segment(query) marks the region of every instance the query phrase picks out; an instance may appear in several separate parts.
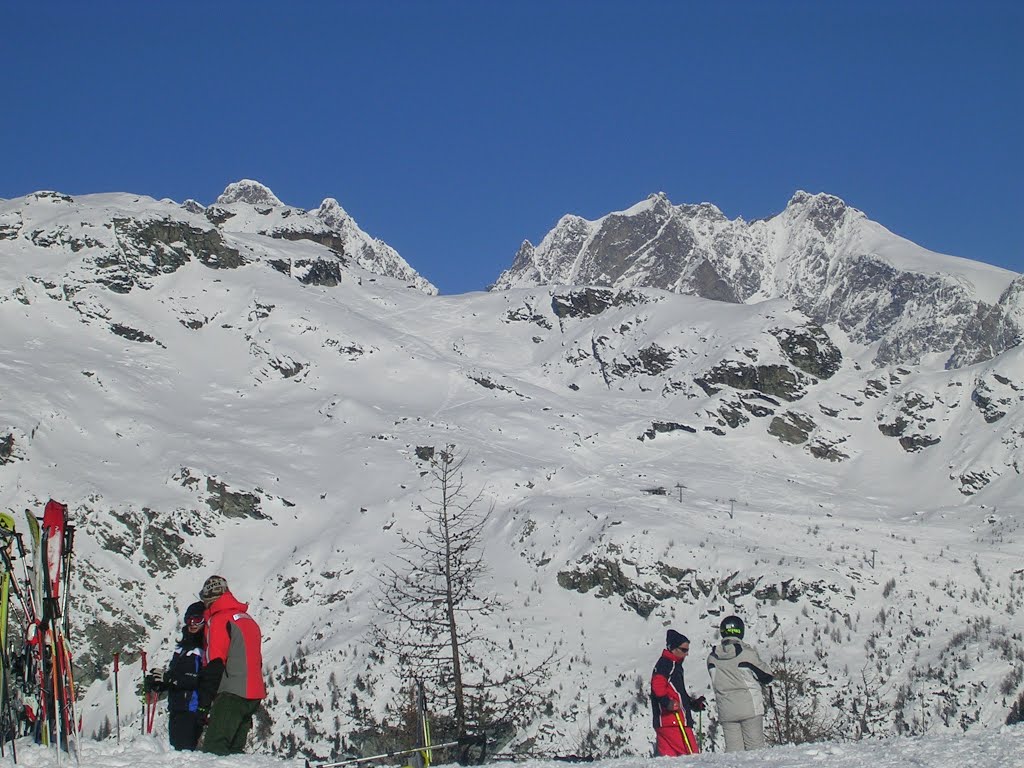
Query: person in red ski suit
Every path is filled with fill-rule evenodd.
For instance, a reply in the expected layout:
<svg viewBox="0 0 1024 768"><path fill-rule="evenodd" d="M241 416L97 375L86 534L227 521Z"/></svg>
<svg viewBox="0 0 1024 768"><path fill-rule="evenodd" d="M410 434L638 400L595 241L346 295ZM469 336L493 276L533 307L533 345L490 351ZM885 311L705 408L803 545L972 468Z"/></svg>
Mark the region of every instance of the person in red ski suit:
<svg viewBox="0 0 1024 768"><path fill-rule="evenodd" d="M262 674L261 634L258 625L247 612L248 605L238 601L229 590L226 580L220 576L212 576L206 580L199 596L206 606L206 644L204 665L200 674L199 695L200 713L208 713L208 721L201 747L202 751L219 755L243 752L254 714L267 694Z"/></svg>
<svg viewBox="0 0 1024 768"><path fill-rule="evenodd" d="M666 647L654 668L651 681L651 698L653 720L656 736L656 755L661 756L675 756L695 754L700 751L693 730L692 711L703 711L706 707L705 697L693 698L686 692L682 664L689 651L690 643L688 638L670 628L666 637Z"/></svg>

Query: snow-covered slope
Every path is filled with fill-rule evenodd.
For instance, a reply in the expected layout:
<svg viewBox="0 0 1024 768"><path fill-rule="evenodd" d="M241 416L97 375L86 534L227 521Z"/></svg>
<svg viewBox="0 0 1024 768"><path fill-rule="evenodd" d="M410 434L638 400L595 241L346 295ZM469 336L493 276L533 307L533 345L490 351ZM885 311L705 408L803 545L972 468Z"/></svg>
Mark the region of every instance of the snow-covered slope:
<svg viewBox="0 0 1024 768"><path fill-rule="evenodd" d="M837 743L819 743L795 747L784 747L746 753L706 754L685 758L659 758L656 764L666 766L705 766L717 768L791 768L814 765L818 768L905 768L909 765L931 768L960 768L966 764L974 768L1017 768L1022 764L1019 758L1024 748L1024 725L964 737L945 735L864 742L853 745ZM126 764L138 768L303 768L305 762L254 755L218 757L201 753L185 753L168 750L165 738L126 736L123 746L110 741L103 744L86 743L80 768L123 768ZM19 764L34 768L49 768L55 763L53 750L22 743L19 747ZM649 757L595 760L588 764L593 768L644 768L653 762ZM490 763L497 768L514 765L518 768L564 768L565 762L525 760L513 763L501 762ZM439 766L447 764L438 752L434 754ZM375 764L394 764L385 760Z"/></svg>
<svg viewBox="0 0 1024 768"><path fill-rule="evenodd" d="M529 740L536 750L574 753L586 733L601 754L648 754L646 683L669 625L687 633L695 649L686 678L694 692L709 692L703 661L723 612L739 612L767 657L784 646L819 687L823 706L851 736L987 729L1002 723L1024 688L1021 474L1024 456L1024 351L1017 347L971 367L873 366L876 350L778 300L738 305L653 289L531 288L443 297L374 272L310 239L271 238L250 226L214 227L208 214L125 194L77 198L41 194L0 204L0 507L37 510L51 496L69 503L77 526L76 662L89 688L83 705L86 734L113 718L110 655L168 657L178 618L207 574L222 572L265 629L270 719L261 723L267 750L325 758L357 745L404 700L394 660L374 652L369 636L382 573L407 534L423 526L427 449L453 443L467 455L465 484L495 507L486 531L487 582L508 607L482 628L511 651L497 666L532 662L557 649L548 712L538 712L508 748ZM279 215L273 201L231 197L211 207L252 206L256 217ZM121 696L125 722L137 722L137 704Z"/></svg>
<svg viewBox="0 0 1024 768"><path fill-rule="evenodd" d="M773 298L786 298L819 323L835 323L856 342L875 346L875 364L916 363L930 355L939 355L949 368L989 359L1024 339L1024 276L974 261L933 253L895 235L832 195L797 192L782 213L765 221L728 220L713 204L674 205L660 193L626 210L592 221L565 215L537 247L525 241L510 268L497 279L494 289L540 285L591 284L621 288L652 287L724 301L752 303Z"/></svg>

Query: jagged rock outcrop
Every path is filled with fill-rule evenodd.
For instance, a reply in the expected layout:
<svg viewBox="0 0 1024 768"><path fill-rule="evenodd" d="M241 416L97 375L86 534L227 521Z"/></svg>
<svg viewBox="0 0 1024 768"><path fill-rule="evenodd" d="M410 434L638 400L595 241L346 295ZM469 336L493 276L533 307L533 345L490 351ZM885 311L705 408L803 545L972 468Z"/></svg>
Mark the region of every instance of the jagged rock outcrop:
<svg viewBox="0 0 1024 768"><path fill-rule="evenodd" d="M720 392L723 385L740 390L753 390L789 401L800 399L806 392L809 380L798 371L786 366L774 364L762 365L753 365L745 361L737 360L729 360L718 364L703 374L695 378L696 383L709 394Z"/></svg>
<svg viewBox="0 0 1024 768"><path fill-rule="evenodd" d="M806 442L817 425L809 416L793 411L788 411L783 414L774 418L768 428L768 433L778 438L781 442L793 444L801 444Z"/></svg>
<svg viewBox="0 0 1024 768"><path fill-rule="evenodd" d="M586 318L598 315L611 307L624 306L635 306L646 303L650 298L636 292L626 291L618 291L596 288L582 288L556 294L552 298L552 310L557 318Z"/></svg>

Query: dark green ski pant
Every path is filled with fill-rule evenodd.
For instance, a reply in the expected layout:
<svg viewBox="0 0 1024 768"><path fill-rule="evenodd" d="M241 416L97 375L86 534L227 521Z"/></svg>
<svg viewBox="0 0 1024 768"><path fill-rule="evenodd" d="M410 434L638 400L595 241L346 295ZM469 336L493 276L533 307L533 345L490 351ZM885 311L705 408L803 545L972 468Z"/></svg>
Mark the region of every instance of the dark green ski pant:
<svg viewBox="0 0 1024 768"><path fill-rule="evenodd" d="M243 698L231 693L219 693L211 706L208 724L203 739L201 751L218 755L225 755L243 752L254 714L260 705L260 700Z"/></svg>

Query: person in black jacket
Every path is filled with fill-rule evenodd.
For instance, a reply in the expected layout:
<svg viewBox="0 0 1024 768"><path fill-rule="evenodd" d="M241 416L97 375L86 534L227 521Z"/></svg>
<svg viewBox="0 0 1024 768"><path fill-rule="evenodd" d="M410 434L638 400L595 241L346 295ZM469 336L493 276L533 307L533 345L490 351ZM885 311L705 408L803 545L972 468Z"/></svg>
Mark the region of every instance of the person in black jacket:
<svg viewBox="0 0 1024 768"><path fill-rule="evenodd" d="M659 756L674 756L696 754L701 750L693 732L693 711L703 711L706 707L705 696L693 697L686 690L682 665L690 650L689 638L670 628L666 636L666 648L656 663L652 674L650 696L656 739L655 753Z"/></svg>
<svg viewBox="0 0 1024 768"><path fill-rule="evenodd" d="M199 710L199 679L203 656L205 616L205 605L200 601L189 606L185 613L183 632L167 670L155 669L149 676L149 683L153 690L168 692L169 726L169 737L172 747L178 750L196 750L206 720Z"/></svg>

